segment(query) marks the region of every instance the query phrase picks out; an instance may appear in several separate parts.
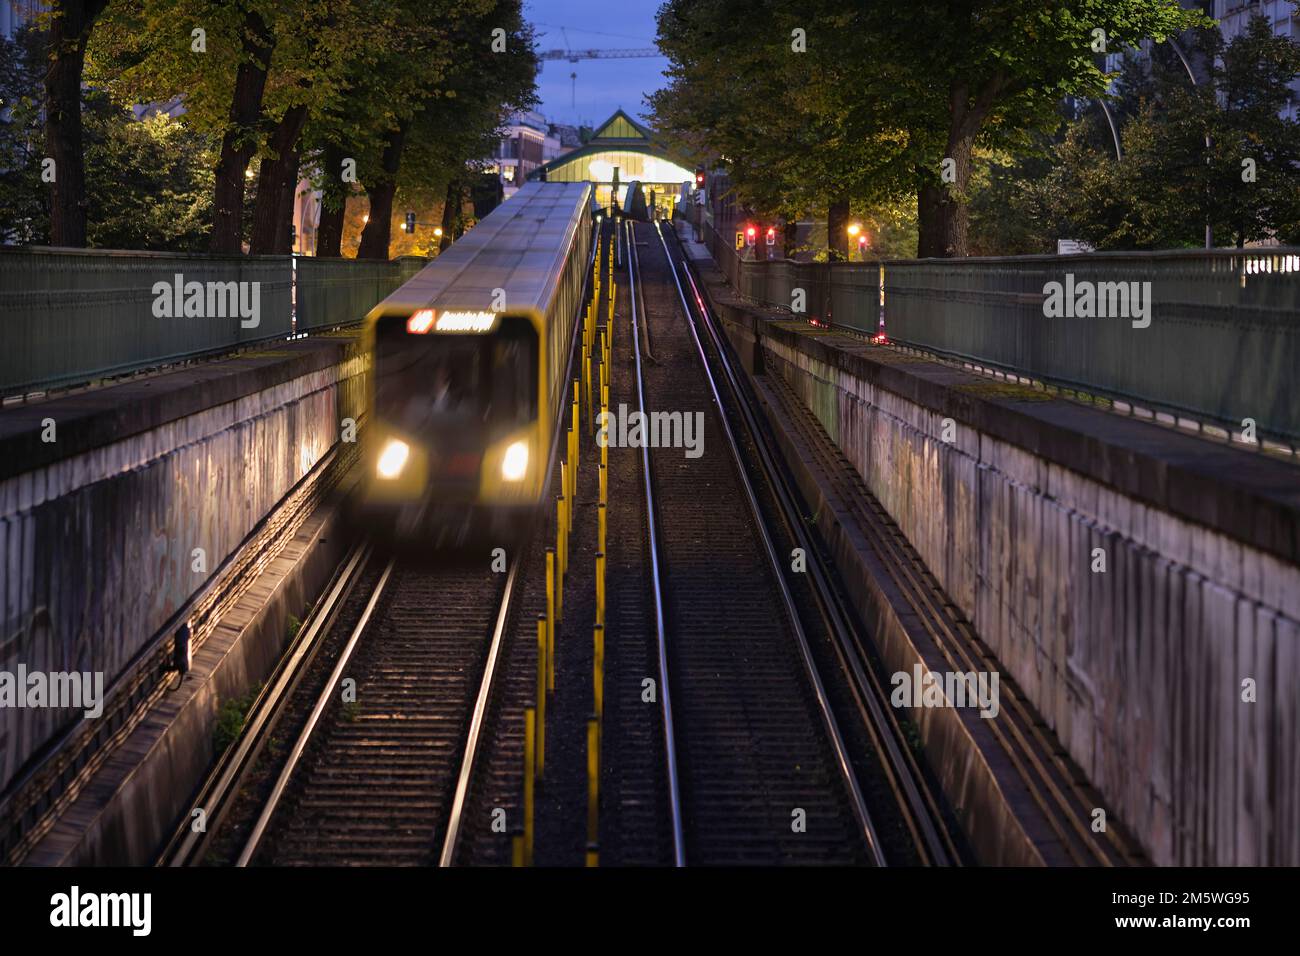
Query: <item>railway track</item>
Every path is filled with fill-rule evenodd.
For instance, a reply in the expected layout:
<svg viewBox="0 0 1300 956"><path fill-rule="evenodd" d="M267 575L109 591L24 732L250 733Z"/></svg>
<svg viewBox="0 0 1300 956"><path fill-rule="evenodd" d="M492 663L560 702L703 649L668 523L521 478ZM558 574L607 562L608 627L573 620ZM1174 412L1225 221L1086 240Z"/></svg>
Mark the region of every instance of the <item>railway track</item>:
<svg viewBox="0 0 1300 956"><path fill-rule="evenodd" d="M415 566L388 559L376 575L374 558L363 548L348 563L274 681L254 707L246 732L199 799L220 824L252 780L259 756L271 735L281 729L281 747L292 740L286 757L258 789L266 794L250 824L247 793L239 839L226 838L227 853L236 865L448 864L460 837L465 794L478 751L483 712L492 691L502 639L516 586L516 573ZM319 646L332 641L338 650L328 677L308 694L295 693ZM207 840L184 837L165 856L173 864L201 862ZM281 721L294 722L297 734L284 735ZM347 605L361 606L360 614L344 614Z"/></svg>
<svg viewBox="0 0 1300 956"><path fill-rule="evenodd" d="M944 813L937 786L916 765L906 744L907 736L871 662L868 644L856 628L848 600L835 585L829 564L799 519L793 481L753 410L763 403L743 375L737 375L728 354L730 350L682 254L678 270L684 304L689 298L734 394L750 396L736 404L782 504L783 520L810 557L809 567L821 609L836 636L836 656L852 674L855 699L876 746L890 751L885 767L923 857L931 862L961 862L972 851L955 843L940 823ZM997 669L997 663L966 620L961 619L933 576L853 468L818 429L814 419L779 376L765 377L766 402L782 405L799 444L815 460L815 469L834 484L841 506L847 509L897 591L907 601L915 620L955 673ZM989 726L1064 854L1060 861L1082 866L1134 865L1143 862L1134 840L1117 824L1098 834L1087 824L1102 799L1037 716L1015 683L1003 673L1002 698L1003 719Z"/></svg>
<svg viewBox="0 0 1300 956"><path fill-rule="evenodd" d="M640 338L639 299L657 316L652 335L655 364L636 366L641 408L702 413L706 445L700 457L686 460L679 448L644 449L645 481L656 608L662 622L657 634L665 680L665 727L673 729L664 751L679 764L682 844L679 858L688 863L888 863L888 853L859 778L860 774L805 630L806 609L800 607L786 580L787 559L770 530L742 443L749 437L735 432L727 406L743 404L743 394L720 390L713 367L726 361L726 352L707 353L668 243L654 226L628 226L627 245L632 284L633 334ZM896 736L877 742L900 805L909 811L909 824L926 862L946 863L954 859L935 808L925 800L917 771ZM727 382L735 388L735 374L726 368Z"/></svg>

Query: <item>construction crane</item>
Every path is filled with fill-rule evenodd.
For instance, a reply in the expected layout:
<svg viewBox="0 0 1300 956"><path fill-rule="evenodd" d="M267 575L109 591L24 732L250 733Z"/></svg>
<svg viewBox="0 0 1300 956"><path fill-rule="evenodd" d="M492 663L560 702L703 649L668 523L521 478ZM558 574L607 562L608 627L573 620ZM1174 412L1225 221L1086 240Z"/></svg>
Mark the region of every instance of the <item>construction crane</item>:
<svg viewBox="0 0 1300 956"><path fill-rule="evenodd" d="M604 49L600 48L572 49L567 36L566 27L558 27L564 40L565 48L543 51L538 54L539 60L567 60L574 64L583 59L638 58L663 56L655 47L644 48ZM593 31L577 31L581 32L595 32Z"/></svg>
<svg viewBox="0 0 1300 956"><path fill-rule="evenodd" d="M593 48L580 50L564 49L555 49L539 52L538 56L540 60L567 60L573 64L583 59L630 58L658 57L663 55L657 48L606 49Z"/></svg>

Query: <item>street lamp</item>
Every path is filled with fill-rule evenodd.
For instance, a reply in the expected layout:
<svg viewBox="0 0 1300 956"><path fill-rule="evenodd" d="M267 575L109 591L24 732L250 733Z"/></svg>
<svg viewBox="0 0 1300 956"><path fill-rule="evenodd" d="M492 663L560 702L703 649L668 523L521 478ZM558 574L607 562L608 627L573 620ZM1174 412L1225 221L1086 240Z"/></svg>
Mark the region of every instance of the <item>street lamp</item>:
<svg viewBox="0 0 1300 956"><path fill-rule="evenodd" d="M851 240L858 237L862 228L860 224L856 222L847 224L846 231ZM852 246L850 246L850 255L852 250Z"/></svg>

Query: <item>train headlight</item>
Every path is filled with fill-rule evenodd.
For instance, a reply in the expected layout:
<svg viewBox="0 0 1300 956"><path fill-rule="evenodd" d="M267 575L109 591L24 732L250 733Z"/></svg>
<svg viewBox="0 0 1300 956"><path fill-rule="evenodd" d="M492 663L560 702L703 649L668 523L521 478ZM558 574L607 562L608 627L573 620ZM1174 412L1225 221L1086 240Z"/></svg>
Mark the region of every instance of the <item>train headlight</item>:
<svg viewBox="0 0 1300 956"><path fill-rule="evenodd" d="M526 441L518 441L507 447L502 464L502 479L513 482L522 480L526 473L528 461L528 447Z"/></svg>
<svg viewBox="0 0 1300 956"><path fill-rule="evenodd" d="M377 468L377 473L380 478L389 480L397 478L401 473L405 466L409 457L409 447L406 443L396 439L390 439L384 447L378 459Z"/></svg>

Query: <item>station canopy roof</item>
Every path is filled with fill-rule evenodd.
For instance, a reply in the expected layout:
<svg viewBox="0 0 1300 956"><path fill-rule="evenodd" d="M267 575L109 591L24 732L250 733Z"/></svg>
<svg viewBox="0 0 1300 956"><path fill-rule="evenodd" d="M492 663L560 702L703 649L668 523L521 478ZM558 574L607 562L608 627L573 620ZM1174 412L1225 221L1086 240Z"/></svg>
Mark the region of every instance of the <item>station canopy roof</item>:
<svg viewBox="0 0 1300 956"><path fill-rule="evenodd" d="M596 129L592 137L586 144L551 161L534 171L530 178L556 182L591 182L601 185L612 185L614 168L618 168L620 185L637 179L643 183L676 184L692 181L695 175L658 143L655 132L619 109Z"/></svg>

